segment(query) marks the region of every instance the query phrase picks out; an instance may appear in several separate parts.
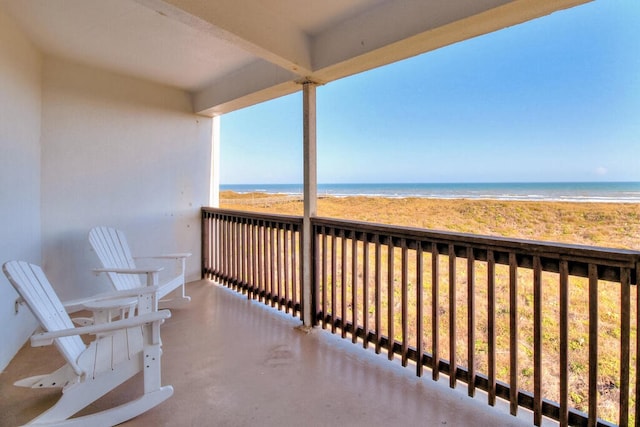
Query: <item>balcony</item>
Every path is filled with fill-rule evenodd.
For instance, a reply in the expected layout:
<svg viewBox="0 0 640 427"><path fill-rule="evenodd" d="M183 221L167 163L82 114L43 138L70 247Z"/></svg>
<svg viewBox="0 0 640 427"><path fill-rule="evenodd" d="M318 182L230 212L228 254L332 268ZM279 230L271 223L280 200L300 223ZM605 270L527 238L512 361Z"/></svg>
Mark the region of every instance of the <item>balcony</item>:
<svg viewBox="0 0 640 427"><path fill-rule="evenodd" d="M483 392L490 407L506 401L513 416L531 410L530 423L540 426L547 419L566 425L626 425L638 419L635 397L637 393L637 292L640 252L471 235L311 217L311 242L302 241L303 218L203 208L203 273L207 276L272 307L305 318L305 309L310 311L311 323L372 351L412 371L418 377L429 376L438 383L445 374L452 390L464 384L470 397ZM304 272L303 245L311 244L310 271ZM616 301L617 312L602 312L598 307L603 300ZM305 290L301 283L305 275L311 278L311 289Z"/></svg>

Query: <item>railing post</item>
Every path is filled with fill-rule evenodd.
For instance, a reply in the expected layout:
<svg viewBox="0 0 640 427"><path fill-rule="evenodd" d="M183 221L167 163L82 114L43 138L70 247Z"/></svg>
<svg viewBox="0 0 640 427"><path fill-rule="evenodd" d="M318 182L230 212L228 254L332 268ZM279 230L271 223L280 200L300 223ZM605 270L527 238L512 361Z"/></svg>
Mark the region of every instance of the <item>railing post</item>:
<svg viewBox="0 0 640 427"><path fill-rule="evenodd" d="M313 233L311 223L311 218L317 215L317 163L316 140L316 84L306 80L303 84L303 162L304 186L303 190L304 202L304 209L302 234L302 318L304 325L310 327L315 325L315 304L316 298L314 298L315 287L313 283L314 274L313 267Z"/></svg>
<svg viewBox="0 0 640 427"><path fill-rule="evenodd" d="M212 134L211 157L211 161L210 198L209 202L211 207L219 208L220 204L220 146L221 142L220 135L220 117L215 115L212 119Z"/></svg>

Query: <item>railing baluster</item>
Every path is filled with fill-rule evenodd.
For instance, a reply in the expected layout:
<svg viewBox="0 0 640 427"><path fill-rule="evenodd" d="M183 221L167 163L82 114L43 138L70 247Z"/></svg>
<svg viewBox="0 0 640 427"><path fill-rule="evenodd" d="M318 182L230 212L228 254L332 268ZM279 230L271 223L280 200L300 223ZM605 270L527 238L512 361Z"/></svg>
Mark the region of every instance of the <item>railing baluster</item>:
<svg viewBox="0 0 640 427"><path fill-rule="evenodd" d="M250 220L245 218L242 222L242 233L243 231L242 240L242 255L241 255L243 259L242 264L243 264L242 279L243 293L246 293L249 298L250 282L251 282L250 275L250 265L251 261L250 244Z"/></svg>
<svg viewBox="0 0 640 427"><path fill-rule="evenodd" d="M277 256L276 252L277 248L277 239L275 227L270 223L269 238L270 253L269 258L270 284L269 292L271 301L271 306L274 307L279 296L277 288L278 284L276 281L277 277Z"/></svg>
<svg viewBox="0 0 640 427"><path fill-rule="evenodd" d="M560 305L559 309L560 313L559 331L560 349L560 404L559 422L561 426L569 426L568 392L569 370L568 362L569 346L568 336L569 326L569 300L568 263L565 259L560 261Z"/></svg>
<svg viewBox="0 0 640 427"><path fill-rule="evenodd" d="M224 283L224 273L225 269L226 257L225 248L226 250L225 242L226 232L225 234L226 221L223 215L218 216L218 237L216 242L218 251L217 271L221 277L221 282Z"/></svg>
<svg viewBox="0 0 640 427"><path fill-rule="evenodd" d="M488 329L487 327L488 351L488 404L494 407L496 400L496 305L495 282L495 261L493 251L489 250L487 253L487 302L488 309L487 314Z"/></svg>
<svg viewBox="0 0 640 427"><path fill-rule="evenodd" d="M327 239L328 239L326 227L322 227L322 233L321 237L322 247L322 254L320 259L321 265L322 283L321 281L322 293L322 325L323 329L326 329L327 323L327 296L328 298L327 289L328 282L327 277Z"/></svg>
<svg viewBox="0 0 640 427"><path fill-rule="evenodd" d="M277 285L276 289L278 310L281 310L283 301L282 296L283 296L282 281L282 231L280 228L276 228L276 268L276 277Z"/></svg>
<svg viewBox="0 0 640 427"><path fill-rule="evenodd" d="M342 338L346 338L347 310L347 272L348 268L347 263L347 236L346 232L342 231L340 235L341 239L341 300L340 304L341 308L341 334Z"/></svg>
<svg viewBox="0 0 640 427"><path fill-rule="evenodd" d="M387 321L388 343L388 359L393 361L394 355L394 344L395 340L394 329L394 322L395 320L394 315L395 311L394 294L394 263L395 253L393 239L389 237L388 242L388 255L387 262L388 266L387 277Z"/></svg>
<svg viewBox="0 0 640 427"><path fill-rule="evenodd" d="M207 272L209 269L209 265L208 261L210 258L210 250L211 246L208 239L212 234L210 230L210 217L207 213L203 213L201 219L201 252L202 256L201 263L201 279L209 276Z"/></svg>
<svg viewBox="0 0 640 427"><path fill-rule="evenodd" d="M222 240L223 233L222 226L222 222L221 215L216 216L216 226L215 230L216 234L215 239L215 244L216 246L214 255L215 259L214 271L218 275L218 279L221 283L222 269L222 257L223 253Z"/></svg>
<svg viewBox="0 0 640 427"><path fill-rule="evenodd" d="M408 334L408 277L408 249L406 240L402 238L401 243L401 270L402 268L401 277L401 313L402 335L402 347L401 362L403 367L406 367L408 362L408 347L409 343Z"/></svg>
<svg viewBox="0 0 640 427"><path fill-rule="evenodd" d="M416 251L416 331L416 348L417 352L416 371L417 376L421 377L423 373L424 334L423 315L424 303L423 292L424 268L422 244L418 240Z"/></svg>
<svg viewBox="0 0 640 427"><path fill-rule="evenodd" d="M227 267L226 271L227 279L229 286L233 289L235 284L234 277L234 267L236 259L234 255L234 243L235 245L234 236L234 232L235 222L227 220L227 252L229 261Z"/></svg>
<svg viewBox="0 0 640 427"><path fill-rule="evenodd" d="M251 278L252 270L252 251L251 253L252 245L252 240L251 236L252 230L252 223L250 219L247 219L245 223L245 282L245 286L247 290L247 294L250 298L251 290L251 284L253 283Z"/></svg>
<svg viewBox="0 0 640 427"><path fill-rule="evenodd" d="M284 294L285 312L288 313L290 312L290 268L291 268L289 247L290 240L289 235L293 232L290 225L286 225L283 231L284 260L284 266L283 264L284 274ZM318 259L317 246L316 247L316 259ZM316 315L314 312L314 319Z"/></svg>
<svg viewBox="0 0 640 427"><path fill-rule="evenodd" d="M265 266L267 290L266 297L267 295L269 304L273 307L275 298L274 296L275 292L274 286L275 286L274 268L275 262L275 240L273 224L269 221L267 224L265 239L266 243L265 251Z"/></svg>
<svg viewBox="0 0 640 427"><path fill-rule="evenodd" d="M236 221L235 236L236 246L235 244L236 258L236 270L235 275L236 279L235 282L237 287L237 291L241 293L243 292L242 282L243 274L242 268L243 250L242 232L243 226L242 221Z"/></svg>
<svg viewBox="0 0 640 427"><path fill-rule="evenodd" d="M440 307L439 306L439 270L439 255L437 245L436 243L432 243L431 247L432 259L432 338L432 379L436 382L439 378L439 363L440 359L439 346Z"/></svg>
<svg viewBox="0 0 640 427"><path fill-rule="evenodd" d="M265 272L266 254L266 235L267 231L266 224L264 221L261 224L259 240L259 282L260 302L264 302L266 294L266 276Z"/></svg>
<svg viewBox="0 0 640 427"><path fill-rule="evenodd" d="M221 214L217 219L217 237L216 241L217 249L216 254L217 259L216 264L216 270L221 277L224 269L224 244L223 246L224 240L224 220Z"/></svg>
<svg viewBox="0 0 640 427"><path fill-rule="evenodd" d="M212 251L212 269L215 273L219 273L220 270L219 261L221 253L220 246L220 220L219 215L214 215L214 222L212 226L215 234L212 239L213 244Z"/></svg>
<svg viewBox="0 0 640 427"><path fill-rule="evenodd" d="M243 245L244 259L244 286L248 295L249 291L251 281L250 276L251 255L250 248L250 235L251 225L249 219L245 219L244 224L244 241Z"/></svg>
<svg viewBox="0 0 640 427"><path fill-rule="evenodd" d="M233 287L233 265L234 261L233 254L233 222L228 220L227 219L226 226L226 252L228 261L225 270L226 280L227 286Z"/></svg>
<svg viewBox="0 0 640 427"><path fill-rule="evenodd" d="M376 234L374 239L375 247L375 326L376 338L375 351L378 355L381 351L382 338L381 327L382 297L382 276L381 257L382 259L381 250L381 245L380 236Z"/></svg>
<svg viewBox="0 0 640 427"><path fill-rule="evenodd" d="M260 249L259 245L260 235L260 229L258 221L254 221L253 226L252 232L253 236L252 237L253 241L252 245L253 261L253 297L260 299L259 287L259 283Z"/></svg>
<svg viewBox="0 0 640 427"><path fill-rule="evenodd" d="M636 325L636 343L635 388L635 419L637 423L640 418L640 343L640 290L637 289L640 285L640 261L638 261L635 266L636 276Z"/></svg>
<svg viewBox="0 0 640 427"><path fill-rule="evenodd" d="M509 252L509 270L510 318L510 413L517 416L518 406L518 321L517 278L517 261L515 252Z"/></svg>
<svg viewBox="0 0 640 427"><path fill-rule="evenodd" d="M253 258L251 251L252 240L251 238L252 228L252 224L251 219L247 219L245 222L245 285L247 290L247 294L250 294L252 281L251 280L251 266Z"/></svg>
<svg viewBox="0 0 640 427"><path fill-rule="evenodd" d="M231 241L231 254L232 258L231 269L231 278L233 287L236 291L239 289L238 286L239 261L238 257L239 251L238 247L239 245L239 241L238 237L239 231L239 226L238 222L230 222L231 226L231 231L230 235Z"/></svg>
<svg viewBox="0 0 640 427"><path fill-rule="evenodd" d="M221 215L219 219L219 228L218 241L217 243L219 247L218 254L219 252L219 263L217 268L220 278L220 282L225 285L225 270L227 255L225 252L226 250L226 222L225 217Z"/></svg>
<svg viewBox="0 0 640 427"><path fill-rule="evenodd" d="M238 256L239 262L239 284L241 288L243 295L246 291L246 260L247 254L245 237L246 239L246 231L245 226L246 224L244 220L240 220L242 221L238 221L239 225L239 252Z"/></svg>
<svg viewBox="0 0 640 427"><path fill-rule="evenodd" d="M363 347L367 349L369 342L369 241L366 233L364 233L363 238L363 289L362 287L363 294L362 298L363 302L363 329L364 333L363 342Z"/></svg>
<svg viewBox="0 0 640 427"><path fill-rule="evenodd" d="M224 269L224 233L224 219L221 214L217 219L217 236L216 241L217 249L216 254L217 259L216 264L216 270L221 277Z"/></svg>
<svg viewBox="0 0 640 427"><path fill-rule="evenodd" d="M250 260L249 264L250 274L250 278L251 282L249 287L251 296L254 299L258 297L256 290L257 281L258 259L257 226L257 222L254 218L250 220L249 236L249 240Z"/></svg>
<svg viewBox="0 0 640 427"><path fill-rule="evenodd" d="M475 261L473 249L472 247L467 247L467 295L468 317L467 329L468 363L468 396L473 397L475 396L476 379L475 366L475 339L476 341L475 331L476 327L475 322Z"/></svg>
<svg viewBox="0 0 640 427"><path fill-rule="evenodd" d="M262 234L263 242L262 265L262 280L263 278L262 289L263 300L266 304L270 304L270 285L269 281L270 277L270 272L269 268L270 262L269 256L270 250L270 245L269 234L270 226L268 221L265 221L263 225Z"/></svg>
<svg viewBox="0 0 640 427"><path fill-rule="evenodd" d="M332 301L331 306L331 317L332 333L336 333L337 313L337 276L337 237L334 230L332 230L331 260L331 297Z"/></svg>
<svg viewBox="0 0 640 427"><path fill-rule="evenodd" d="M252 284L254 283L252 279L252 267L253 263L252 244L253 246L252 235L253 225L251 219L247 219L246 224L246 254L247 258L246 263L246 280L247 298L250 299L252 298Z"/></svg>
<svg viewBox="0 0 640 427"><path fill-rule="evenodd" d="M242 229L242 224L240 221L236 221L235 236L236 246L235 244L236 258L236 269L235 274L236 280L235 280L238 291L242 291L242 256L243 252Z"/></svg>
<svg viewBox="0 0 640 427"><path fill-rule="evenodd" d="M229 272L228 266L231 259L229 251L228 240L228 234L229 223L225 216L223 224L222 236L223 248L223 262L221 270L223 277L223 282L227 287L229 284L228 280Z"/></svg>
<svg viewBox="0 0 640 427"><path fill-rule="evenodd" d="M535 256L533 260L533 269L534 315L533 313L534 321L533 330L534 336L534 368L534 424L537 426L541 425L542 419L542 330L542 285L541 280L542 270L541 261L539 256Z"/></svg>
<svg viewBox="0 0 640 427"><path fill-rule="evenodd" d="M242 225L240 221L235 221L234 235L235 247L234 247L236 263L235 261L235 272L233 273L235 278L234 282L236 287L236 292L242 292L241 281L242 274L241 265L242 252L241 250L242 244L241 237L241 233Z"/></svg>
<svg viewBox="0 0 640 427"><path fill-rule="evenodd" d="M620 370L620 400L619 425L626 425L629 421L629 405L630 351L631 308L630 305L631 294L630 287L630 272L628 268L622 268L620 276L621 296L621 321Z"/></svg>
<svg viewBox="0 0 640 427"><path fill-rule="evenodd" d="M225 255L224 251L225 249L224 245L224 241L226 221L224 215L218 215L217 220L217 234L216 238L217 252L217 270L221 276L224 269Z"/></svg>
<svg viewBox="0 0 640 427"><path fill-rule="evenodd" d="M203 212L203 226L201 239L203 239L202 246L203 247L202 251L203 259L200 266L203 268L203 278L213 279L214 254L215 246L214 240L217 236L214 226L215 226L215 213Z"/></svg>
<svg viewBox="0 0 640 427"><path fill-rule="evenodd" d="M589 359L589 372L588 379L589 383L588 402L589 411L588 422L588 427L595 427L597 423L597 413L598 401L597 403L598 389L597 385L598 377L598 284L597 265L590 263L588 267L589 281L589 343L588 347Z"/></svg>
<svg viewBox="0 0 640 427"><path fill-rule="evenodd" d="M358 280L357 272L358 270L357 247L358 243L355 232L352 232L351 236L352 238L352 323L353 327L352 334L352 343L357 343L358 309L358 292L357 294Z"/></svg>
<svg viewBox="0 0 640 427"><path fill-rule="evenodd" d="M260 286L261 280L260 276L261 268L261 232L260 221L256 220L253 227L254 239L253 248L254 254L254 258L253 262L254 266L253 272L254 276L254 287L253 285L254 293L254 297L260 301L261 296L260 293Z"/></svg>
<svg viewBox="0 0 640 427"><path fill-rule="evenodd" d="M210 229L213 234L208 240L208 242L211 246L209 251L210 255L208 259L210 262L210 271L214 274L208 275L211 280L215 277L214 275L217 270L217 261L219 254L219 248L217 244L219 238L218 219L218 214L213 213L209 218Z"/></svg>
<svg viewBox="0 0 640 427"><path fill-rule="evenodd" d="M457 344L457 307L456 264L456 258L454 245L450 244L448 248L449 272L449 339L450 347L449 384L451 388L455 388L457 381Z"/></svg>
<svg viewBox="0 0 640 427"><path fill-rule="evenodd" d="M298 302L298 295L299 297L298 288L298 283L300 283L299 277L300 273L300 269L298 267L298 258L297 254L300 254L302 252L301 245L302 243L299 237L299 228L293 226L290 238L291 238L292 258L291 262L292 274L291 272L292 280L292 310L295 314L295 307Z"/></svg>

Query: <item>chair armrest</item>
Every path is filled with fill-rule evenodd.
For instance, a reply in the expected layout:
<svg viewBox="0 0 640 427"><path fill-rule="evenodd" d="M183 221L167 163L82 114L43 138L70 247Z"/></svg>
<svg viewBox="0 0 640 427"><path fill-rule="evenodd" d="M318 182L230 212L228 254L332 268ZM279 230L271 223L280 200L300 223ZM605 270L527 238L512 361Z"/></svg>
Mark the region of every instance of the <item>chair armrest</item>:
<svg viewBox="0 0 640 427"><path fill-rule="evenodd" d="M51 345L54 339L70 336L88 334L97 334L139 326L148 323L157 322L171 317L170 310L162 310L154 312L119 320L113 322L60 330L48 332L36 333L31 338L31 343L33 347Z"/></svg>
<svg viewBox="0 0 640 427"><path fill-rule="evenodd" d="M137 259L178 259L187 258L193 255L191 254L193 253L186 252L184 253L162 254L158 255L144 256L135 256L132 258Z"/></svg>
<svg viewBox="0 0 640 427"><path fill-rule="evenodd" d="M98 268L92 269L96 273L109 273L111 272L119 274L146 274L157 273L163 270L163 267L155 267L151 268L137 268L133 269L123 268Z"/></svg>
<svg viewBox="0 0 640 427"><path fill-rule="evenodd" d="M86 309L91 309L90 305L99 301L120 300L124 298L139 298L144 295L157 293L161 287L157 286L145 286L137 288L125 290L112 291L74 300L66 301L62 303L66 311L70 313Z"/></svg>
<svg viewBox="0 0 640 427"><path fill-rule="evenodd" d="M109 310L120 309L128 307L135 306L138 302L138 298L132 297L130 298L107 299L101 300L97 300L89 301L83 304L85 308L91 311L100 310Z"/></svg>

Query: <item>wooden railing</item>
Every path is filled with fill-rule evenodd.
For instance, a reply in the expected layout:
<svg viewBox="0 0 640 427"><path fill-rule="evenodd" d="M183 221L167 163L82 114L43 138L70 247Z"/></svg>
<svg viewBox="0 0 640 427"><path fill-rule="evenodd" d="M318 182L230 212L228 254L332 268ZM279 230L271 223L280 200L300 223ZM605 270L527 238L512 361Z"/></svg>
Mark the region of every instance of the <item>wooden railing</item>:
<svg viewBox="0 0 640 427"><path fill-rule="evenodd" d="M202 213L202 267L203 277L214 279L231 288L246 294L250 298L256 299L296 315L301 312L301 281L299 268L302 218L282 216L203 208Z"/></svg>
<svg viewBox="0 0 640 427"><path fill-rule="evenodd" d="M639 420L638 389L638 294L636 285L640 279L640 252L480 236L313 217L312 228L314 265L312 291L314 323L381 353L384 349L389 360L397 358L403 366L412 366L420 377L428 367L434 380L445 374L452 388L460 381L466 383L470 396L483 389L491 406L499 397L508 401L513 415L521 408L531 409L536 426L546 417L559 421L561 425L629 425ZM204 209L203 214L203 274L269 303L299 310L301 218ZM296 280L291 301L282 292L292 281L281 272L289 270ZM291 240L287 250L282 241Z"/></svg>

